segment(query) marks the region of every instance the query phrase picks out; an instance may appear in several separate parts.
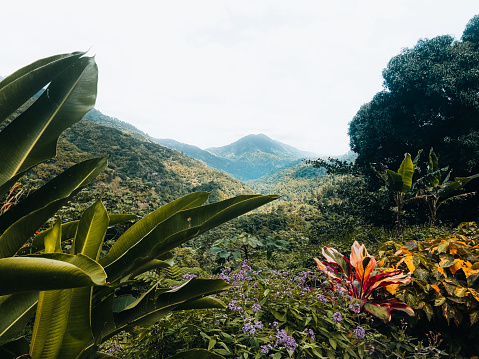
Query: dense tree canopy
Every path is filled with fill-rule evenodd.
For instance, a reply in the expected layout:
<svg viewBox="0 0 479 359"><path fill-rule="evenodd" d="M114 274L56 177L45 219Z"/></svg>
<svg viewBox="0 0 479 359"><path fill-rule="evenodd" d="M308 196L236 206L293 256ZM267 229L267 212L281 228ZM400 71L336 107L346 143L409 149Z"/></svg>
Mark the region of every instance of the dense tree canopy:
<svg viewBox="0 0 479 359"><path fill-rule="evenodd" d="M370 102L362 106L350 123L349 133L352 150L358 154L357 163L363 170L369 168L370 162L379 162L396 169L406 152L415 153L420 149L434 148L442 163L454 169L454 175L463 175L473 172L479 172L479 163L477 155L479 151L479 144L476 140L479 136L479 16L474 16L467 25L460 42L447 35L439 36L432 39L422 39L412 48L405 49L398 55L392 58L383 72L383 90L375 95Z"/></svg>

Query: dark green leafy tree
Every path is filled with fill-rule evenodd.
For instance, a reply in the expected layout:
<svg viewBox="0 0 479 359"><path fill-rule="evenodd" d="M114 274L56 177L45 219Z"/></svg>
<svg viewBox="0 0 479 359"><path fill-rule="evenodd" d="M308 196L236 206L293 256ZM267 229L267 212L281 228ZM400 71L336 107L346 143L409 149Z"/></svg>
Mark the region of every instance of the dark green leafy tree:
<svg viewBox="0 0 479 359"><path fill-rule="evenodd" d="M456 41L450 36L440 36L430 39L422 39L412 48L405 49L398 55L392 58L383 72L384 90L376 94L372 100L361 107L351 122L349 130L351 149L358 154L357 165L366 172L370 162L381 162L390 167L394 168L400 164L404 151L413 152L419 148L433 147L443 163L461 176L479 170L475 156L478 143L463 143L463 138L475 137L479 129L479 55L477 43L479 24L477 16L468 23L461 42ZM462 151L463 156L457 156L457 151ZM468 146L468 151L462 150L462 146Z"/></svg>

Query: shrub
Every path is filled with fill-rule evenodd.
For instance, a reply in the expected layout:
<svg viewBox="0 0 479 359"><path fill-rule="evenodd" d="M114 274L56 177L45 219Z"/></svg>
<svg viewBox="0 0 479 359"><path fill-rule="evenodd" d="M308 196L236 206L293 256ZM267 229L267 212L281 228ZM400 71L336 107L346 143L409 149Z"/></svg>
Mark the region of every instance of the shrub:
<svg viewBox="0 0 479 359"><path fill-rule="evenodd" d="M219 298L228 304L228 308L221 309L189 311L180 315L173 313L166 319L144 332L133 343L126 342L126 347L123 353L116 353L126 358L165 358L183 350L195 347L202 347L229 358L283 358L287 357L298 358L405 358L407 353L443 354L436 348L436 344L426 345L416 342L401 328L396 332L387 335L380 332L377 327L383 325L364 312L360 313L358 307L349 295L343 292L326 289L321 284L325 279L321 273L309 271L298 272L254 269L251 262L244 262L240 269L227 268L218 276L231 284L233 288L220 294ZM388 333L387 327L383 332Z"/></svg>
<svg viewBox="0 0 479 359"><path fill-rule="evenodd" d="M415 309L417 316L414 320L414 325L417 333L432 324L442 332L452 352L464 355L473 354L479 352L479 346L475 339L479 333L479 283L477 279L479 275L479 231L475 223L462 223L455 233L447 236L422 240L410 240L403 243L388 241L379 250L380 265L396 269L408 270L411 274L412 280L410 284L398 290L395 295L397 299L402 300Z"/></svg>

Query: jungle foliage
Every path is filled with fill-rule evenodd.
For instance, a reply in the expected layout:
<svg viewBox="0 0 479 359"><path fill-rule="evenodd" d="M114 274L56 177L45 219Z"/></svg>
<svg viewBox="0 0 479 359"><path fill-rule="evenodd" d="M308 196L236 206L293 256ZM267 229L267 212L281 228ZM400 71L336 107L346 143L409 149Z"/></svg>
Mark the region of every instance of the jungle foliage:
<svg viewBox="0 0 479 359"><path fill-rule="evenodd" d="M73 358L110 357L98 352L99 344L121 331L132 331L136 328L152 324L174 310L221 307L224 303L208 295L227 289L229 285L222 280L192 279L178 288L159 288L156 283L139 296L121 295L122 287L128 286L139 275L146 271L171 266L171 250L190 239L235 217L274 200L278 196L243 195L203 206L210 194L201 191L189 194L160 207L128 228L103 256L102 247L109 226L135 219L134 215L108 214L100 198L83 212L79 220L63 222L58 218L50 228L42 231L42 225L107 167L107 157L86 160L67 169L19 201L15 191L19 186L16 182L27 170L55 156L58 138L61 132L78 121L93 107L96 98L97 68L94 59L79 52L49 57L35 62L19 70L0 83L0 97L5 104L0 111L0 121L8 121L0 133L0 193L5 198L0 219L0 269L2 279L0 293L0 352L3 357L28 356L34 358ZM35 318L30 342L25 337L25 327L33 316ZM27 101L31 105L16 116L8 117ZM207 358L218 356L200 349L193 354ZM34 101L29 100L45 86L45 91ZM65 253L61 244L68 241L69 254Z"/></svg>

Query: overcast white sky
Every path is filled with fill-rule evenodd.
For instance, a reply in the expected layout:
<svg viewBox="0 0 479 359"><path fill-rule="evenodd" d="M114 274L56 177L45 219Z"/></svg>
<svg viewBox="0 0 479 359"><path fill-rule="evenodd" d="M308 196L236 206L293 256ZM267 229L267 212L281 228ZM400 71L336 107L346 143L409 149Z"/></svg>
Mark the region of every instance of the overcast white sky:
<svg viewBox="0 0 479 359"><path fill-rule="evenodd" d="M271 0L207 0L129 1L91 0L83 1L3 1L0 5L0 74L5 76L37 59L60 53L91 49L90 54L95 55L99 68L99 90L96 108L108 115L130 123L156 138L170 138L204 148L225 145L251 133L263 133L276 140L319 154L345 154L349 149L348 124L360 107L382 89L381 71L402 48L414 46L418 39L450 34L459 40L466 24L479 10L479 0L406 0L396 1L374 0L301 0L293 1Z"/></svg>

